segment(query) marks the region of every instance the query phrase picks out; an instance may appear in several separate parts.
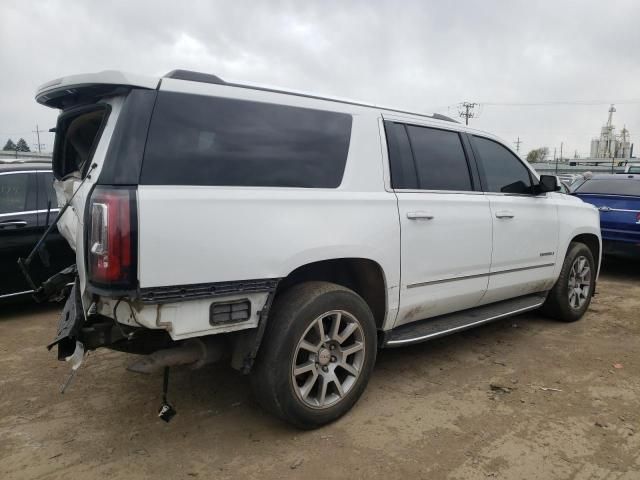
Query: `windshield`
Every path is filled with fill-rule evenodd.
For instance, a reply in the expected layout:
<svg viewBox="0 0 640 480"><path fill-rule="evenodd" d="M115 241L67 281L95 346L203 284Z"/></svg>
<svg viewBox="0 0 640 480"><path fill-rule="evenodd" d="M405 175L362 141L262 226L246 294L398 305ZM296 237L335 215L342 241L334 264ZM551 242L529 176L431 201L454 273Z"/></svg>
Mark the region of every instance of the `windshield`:
<svg viewBox="0 0 640 480"><path fill-rule="evenodd" d="M632 179L593 179L585 181L582 185L579 186L573 191L579 194L598 194L613 195L636 196L640 196L640 179L630 178Z"/></svg>

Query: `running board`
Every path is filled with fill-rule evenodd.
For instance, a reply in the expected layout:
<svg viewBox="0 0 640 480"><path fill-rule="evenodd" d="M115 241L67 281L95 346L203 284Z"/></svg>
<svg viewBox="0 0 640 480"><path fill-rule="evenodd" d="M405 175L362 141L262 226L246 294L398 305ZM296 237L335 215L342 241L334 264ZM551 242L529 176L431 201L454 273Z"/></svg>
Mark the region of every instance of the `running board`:
<svg viewBox="0 0 640 480"><path fill-rule="evenodd" d="M444 336L497 320L535 309L541 306L546 298L547 292L524 296L479 307L436 317L399 326L388 332L383 342L384 347L394 347L413 344Z"/></svg>

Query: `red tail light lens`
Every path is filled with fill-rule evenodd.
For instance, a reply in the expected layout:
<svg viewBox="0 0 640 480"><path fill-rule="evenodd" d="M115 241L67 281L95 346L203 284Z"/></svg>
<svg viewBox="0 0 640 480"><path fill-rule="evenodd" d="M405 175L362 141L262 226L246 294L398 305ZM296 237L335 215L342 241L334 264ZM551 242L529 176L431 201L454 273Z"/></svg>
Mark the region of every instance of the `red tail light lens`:
<svg viewBox="0 0 640 480"><path fill-rule="evenodd" d="M136 192L133 188L119 188L98 186L94 189L89 206L89 229L86 248L87 247L88 273L91 283L100 287L135 288L136 270L137 217Z"/></svg>

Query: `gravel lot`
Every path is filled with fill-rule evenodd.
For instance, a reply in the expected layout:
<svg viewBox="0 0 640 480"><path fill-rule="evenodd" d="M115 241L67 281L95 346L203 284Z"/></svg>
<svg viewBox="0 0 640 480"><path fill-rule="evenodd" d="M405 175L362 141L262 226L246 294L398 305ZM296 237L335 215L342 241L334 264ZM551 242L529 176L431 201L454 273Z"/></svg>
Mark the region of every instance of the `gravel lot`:
<svg viewBox="0 0 640 480"><path fill-rule="evenodd" d="M169 396L179 413L169 425L155 418L161 395L161 375L143 376L124 371L132 357L105 350L92 353L65 395L57 392L69 368L43 347L54 334L59 306L1 306L0 316L0 479L39 478L82 479L108 476L113 479L160 478L329 478L570 479L640 479L640 263L607 261L597 295L586 318L576 324L558 324L531 313L422 345L381 352L370 386L352 412L335 424L312 432L298 432L261 411L251 397L247 379L222 366L197 371L175 370Z"/></svg>

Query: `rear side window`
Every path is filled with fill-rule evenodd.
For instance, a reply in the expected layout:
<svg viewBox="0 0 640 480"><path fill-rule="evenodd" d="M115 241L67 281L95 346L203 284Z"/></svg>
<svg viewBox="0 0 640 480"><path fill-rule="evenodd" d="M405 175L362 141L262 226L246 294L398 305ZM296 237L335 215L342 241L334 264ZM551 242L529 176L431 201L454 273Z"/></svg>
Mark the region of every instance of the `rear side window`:
<svg viewBox="0 0 640 480"><path fill-rule="evenodd" d="M615 195L640 196L640 180L636 179L620 179L616 180L612 179L590 179L575 189L576 193Z"/></svg>
<svg viewBox="0 0 640 480"><path fill-rule="evenodd" d="M494 141L481 137L474 136L473 139L476 150L479 156L479 160L483 170L486 183L486 191L491 192L522 194L532 194L532 183L529 171L520 160L505 147Z"/></svg>
<svg viewBox="0 0 640 480"><path fill-rule="evenodd" d="M433 190L472 191L471 177L459 134L456 132L416 126L406 126L414 156L417 175L420 189Z"/></svg>
<svg viewBox="0 0 640 480"><path fill-rule="evenodd" d="M349 147L352 118L348 114L240 100L166 92L160 92L152 118L142 169L140 184L166 185L257 186L323 188L336 188L341 184Z"/></svg>
<svg viewBox="0 0 640 480"><path fill-rule="evenodd" d="M8 214L28 211L33 209L33 205L29 204L30 195L29 194L29 189L34 187L31 176L35 178L35 174L21 173L9 174L0 175L0 214Z"/></svg>

